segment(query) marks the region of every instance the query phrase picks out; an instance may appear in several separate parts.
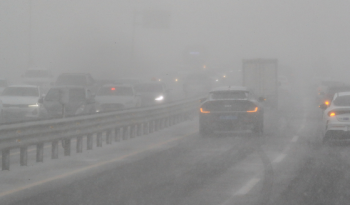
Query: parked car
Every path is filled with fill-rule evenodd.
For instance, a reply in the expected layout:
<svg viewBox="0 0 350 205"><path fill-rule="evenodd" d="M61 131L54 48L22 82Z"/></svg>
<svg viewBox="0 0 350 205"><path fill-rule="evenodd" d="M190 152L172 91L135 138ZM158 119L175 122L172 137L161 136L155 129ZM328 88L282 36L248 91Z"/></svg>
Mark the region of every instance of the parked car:
<svg viewBox="0 0 350 205"><path fill-rule="evenodd" d="M2 102L3 108L2 112L3 116L5 122L21 121L29 119L35 119L44 118L46 115L46 111L42 106L38 104L38 100L41 96L40 90L38 86L30 85L11 85L13 86L6 87L2 93L0 99Z"/></svg>
<svg viewBox="0 0 350 205"><path fill-rule="evenodd" d="M91 114L99 112L99 104L95 101L95 97L92 92L88 89L83 87L77 86L56 86L58 87L53 87L48 91L47 95L39 100L39 103L43 105L47 111L49 117L64 117L78 115L87 114Z"/></svg>
<svg viewBox="0 0 350 205"><path fill-rule="evenodd" d="M112 85L105 85L101 87L98 91L96 96L96 100L99 104L103 112L120 110L133 108L140 107L141 105L141 99L139 95L137 95L132 85L116 85L110 84Z"/></svg>
<svg viewBox="0 0 350 205"><path fill-rule="evenodd" d="M166 85L160 82L149 82L145 83L142 83L135 86L135 89L138 95L140 95L142 103L143 106L147 106L159 104L172 101L171 100L170 91L172 90L168 89L167 89Z"/></svg>
<svg viewBox="0 0 350 205"><path fill-rule="evenodd" d="M264 121L263 112L264 114L263 108L259 102L255 99L245 87L236 87L226 86L224 87L219 87L212 90L209 94L208 98L202 100L199 115L199 133L203 136L208 136L217 133L246 132L249 131L256 133L262 133Z"/></svg>

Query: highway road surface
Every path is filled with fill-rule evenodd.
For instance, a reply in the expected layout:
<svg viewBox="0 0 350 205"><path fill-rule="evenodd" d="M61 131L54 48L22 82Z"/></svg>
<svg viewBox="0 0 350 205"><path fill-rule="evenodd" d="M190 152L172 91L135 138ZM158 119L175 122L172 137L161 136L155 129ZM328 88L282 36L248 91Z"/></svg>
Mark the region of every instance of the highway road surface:
<svg viewBox="0 0 350 205"><path fill-rule="evenodd" d="M47 173L54 172L46 167L53 168L69 164L72 168L62 170L52 175L48 174L38 181L7 191L0 190L0 201L16 205L23 204L43 205L54 204L104 204L137 205L234 205L238 204L255 205L274 204L278 205L307 204L350 204L350 154L349 145L343 143L330 145L322 145L320 135L320 122L321 112L308 95L294 95L290 103L278 111L265 110L265 130L262 136L230 134L203 138L198 133L198 124L197 119L185 122L149 135L115 143L105 150L94 149L81 155L75 154L67 158L62 157L57 161L50 160L39 165L32 164L30 172L37 167L46 168ZM22 170L27 168L14 167ZM79 165L84 162L89 165Z"/></svg>

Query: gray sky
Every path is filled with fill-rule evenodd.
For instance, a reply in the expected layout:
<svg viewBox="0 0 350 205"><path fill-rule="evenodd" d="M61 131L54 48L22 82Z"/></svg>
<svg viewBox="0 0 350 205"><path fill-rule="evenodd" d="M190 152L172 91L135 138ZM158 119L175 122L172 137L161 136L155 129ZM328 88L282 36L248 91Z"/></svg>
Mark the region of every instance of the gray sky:
<svg viewBox="0 0 350 205"><path fill-rule="evenodd" d="M214 66L222 65L234 69L240 68L242 58L278 58L280 63L300 71L307 69L316 69L320 67L332 69L338 73L349 70L350 62L350 29L348 21L350 17L350 1L344 0L331 1L327 0L263 0L259 1L247 0L212 1L206 0L168 0L139 1L122 0L116 1L58 0L54 1L32 0L31 11L31 43L33 60L36 66L53 69L56 73L71 71L87 71L99 76L118 75L118 71L128 66L132 39L132 20L134 11L138 11L150 9L161 9L171 12L171 29L145 29L141 27L135 27L135 57L138 61L138 66L145 70L153 68L177 67L182 64L182 52L187 45L198 44L205 46L209 52L208 64ZM0 66L2 75L13 78L23 72L27 67L28 62L30 30L29 25L29 0L0 0Z"/></svg>

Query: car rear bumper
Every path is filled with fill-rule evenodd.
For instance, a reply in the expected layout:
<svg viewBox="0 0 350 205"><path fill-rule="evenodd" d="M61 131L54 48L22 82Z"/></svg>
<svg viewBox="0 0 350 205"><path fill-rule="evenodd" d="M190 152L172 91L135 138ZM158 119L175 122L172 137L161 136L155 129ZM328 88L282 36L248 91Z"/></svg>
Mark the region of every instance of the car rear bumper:
<svg viewBox="0 0 350 205"><path fill-rule="evenodd" d="M209 114L200 114L199 121L202 127L206 127L204 128L207 129L211 130L216 133L234 133L249 132L254 129L254 127L258 124L259 120L259 114L243 113L211 113Z"/></svg>

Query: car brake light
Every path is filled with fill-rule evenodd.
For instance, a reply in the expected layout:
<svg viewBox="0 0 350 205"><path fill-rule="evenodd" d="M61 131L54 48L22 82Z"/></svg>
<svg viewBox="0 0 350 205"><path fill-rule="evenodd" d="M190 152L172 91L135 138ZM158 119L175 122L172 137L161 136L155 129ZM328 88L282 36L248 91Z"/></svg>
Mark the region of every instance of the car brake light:
<svg viewBox="0 0 350 205"><path fill-rule="evenodd" d="M331 117L336 116L336 113L334 112L329 112L329 116Z"/></svg>
<svg viewBox="0 0 350 205"><path fill-rule="evenodd" d="M113 87L112 86L111 90L114 91L117 89Z"/></svg>
<svg viewBox="0 0 350 205"><path fill-rule="evenodd" d="M249 110L246 112L257 112L258 111L258 107L254 107L256 108L253 110Z"/></svg>
<svg viewBox="0 0 350 205"><path fill-rule="evenodd" d="M203 108L200 108L200 112L203 113L210 113L210 111L203 110Z"/></svg>

